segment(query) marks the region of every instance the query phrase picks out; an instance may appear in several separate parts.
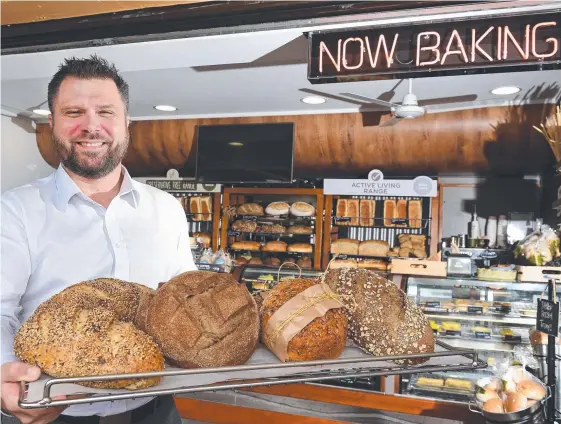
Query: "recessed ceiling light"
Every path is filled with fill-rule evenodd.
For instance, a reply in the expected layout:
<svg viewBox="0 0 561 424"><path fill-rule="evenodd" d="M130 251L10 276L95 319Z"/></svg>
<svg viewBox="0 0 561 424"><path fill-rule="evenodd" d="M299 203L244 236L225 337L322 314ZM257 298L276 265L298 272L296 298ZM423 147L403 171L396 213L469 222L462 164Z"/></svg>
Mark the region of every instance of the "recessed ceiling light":
<svg viewBox="0 0 561 424"><path fill-rule="evenodd" d="M154 106L154 107L156 110L169 112L176 111L177 109L176 107L169 105L156 105L158 106Z"/></svg>
<svg viewBox="0 0 561 424"><path fill-rule="evenodd" d="M43 116L47 116L51 113L50 112L49 110L41 109L33 109L33 113L39 115Z"/></svg>
<svg viewBox="0 0 561 424"><path fill-rule="evenodd" d="M315 105L320 104L322 104L326 102L326 99L322 97L316 96L309 96L307 97L301 99L301 100L303 103Z"/></svg>
<svg viewBox="0 0 561 424"><path fill-rule="evenodd" d="M514 86L501 86L491 90L491 93L497 95L508 95L515 94L521 91L522 90L518 87Z"/></svg>
<svg viewBox="0 0 561 424"><path fill-rule="evenodd" d="M243 145L243 143L239 142L230 142L228 143L230 146L237 147L242 147Z"/></svg>

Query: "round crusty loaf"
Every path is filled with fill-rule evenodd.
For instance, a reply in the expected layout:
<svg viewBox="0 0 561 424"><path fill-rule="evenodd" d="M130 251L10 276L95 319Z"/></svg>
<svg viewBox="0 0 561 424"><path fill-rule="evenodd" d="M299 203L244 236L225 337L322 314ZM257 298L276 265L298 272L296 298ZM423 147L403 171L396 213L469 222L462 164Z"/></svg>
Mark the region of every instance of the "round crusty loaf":
<svg viewBox="0 0 561 424"><path fill-rule="evenodd" d="M147 320L147 331L157 342L170 363L186 368L207 367L214 367L243 364L249 359L257 346L259 327L259 318L256 304L245 285L238 284L234 277L229 274L200 271L192 271L178 275L163 285L151 300Z"/></svg>
<svg viewBox="0 0 561 424"><path fill-rule="evenodd" d="M323 316L315 319L311 322L289 341L287 348L287 361L302 361L328 359L337 359L343 351L346 343L348 322L343 308L331 309ZM264 333L269 320L277 310L295 296L312 286L318 284L318 280L310 279L295 279L286 282L282 282L269 291L261 307L261 329Z"/></svg>
<svg viewBox="0 0 561 424"><path fill-rule="evenodd" d="M67 288L41 304L30 318L24 323L15 336L14 351L17 357L24 362L38 366L45 373L54 377L72 377L157 371L164 370L164 361L162 353L152 338L135 326L132 321L138 318L142 319L139 306L148 302L154 291L144 286L113 279L97 279L76 284ZM113 381L81 383L86 386L101 388L122 388L132 390L140 389L152 386L160 382L159 377L149 379L130 379Z"/></svg>
<svg viewBox="0 0 561 424"><path fill-rule="evenodd" d="M434 352L434 336L427 319L419 307L412 301L395 284L376 273L366 269L352 268L343 268L327 271L325 278L326 283L339 295L341 300L345 305L349 320L349 337L361 348L377 356L389 356L430 352ZM414 364L425 362L426 358L409 361Z"/></svg>

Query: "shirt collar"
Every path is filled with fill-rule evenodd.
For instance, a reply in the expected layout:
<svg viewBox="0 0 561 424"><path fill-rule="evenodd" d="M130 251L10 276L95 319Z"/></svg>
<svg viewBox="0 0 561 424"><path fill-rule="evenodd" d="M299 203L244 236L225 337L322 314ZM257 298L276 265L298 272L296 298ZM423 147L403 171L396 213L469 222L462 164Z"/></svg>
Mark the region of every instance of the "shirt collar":
<svg viewBox="0 0 561 424"><path fill-rule="evenodd" d="M55 173L55 182L57 193L56 200L58 209L64 212L73 196L82 193L80 189L74 181L70 177L62 165L59 165ZM123 197L129 202L132 207L137 208L139 200L140 184L132 179L127 169L123 165L122 167L123 179L118 197Z"/></svg>

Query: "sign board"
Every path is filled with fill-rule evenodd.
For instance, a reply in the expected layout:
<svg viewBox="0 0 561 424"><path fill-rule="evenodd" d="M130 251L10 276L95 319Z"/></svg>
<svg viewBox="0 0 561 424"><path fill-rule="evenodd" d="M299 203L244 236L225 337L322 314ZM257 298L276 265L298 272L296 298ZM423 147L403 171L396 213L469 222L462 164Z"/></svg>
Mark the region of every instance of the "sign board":
<svg viewBox="0 0 561 424"><path fill-rule="evenodd" d="M529 14L484 19L425 23L416 25L410 23L383 27L311 32L309 38L308 77L311 83L340 82L361 79L378 79L393 76L401 78L409 77L449 75L484 72L515 72L525 70L559 69L561 65L561 12Z"/></svg>
<svg viewBox="0 0 561 424"><path fill-rule="evenodd" d="M167 177L157 177L149 178L151 177L135 178L135 180L162 190L167 192L176 193L191 193L195 192L210 193L221 192L221 185L215 184L199 184L192 180L180 178L176 170L170 170Z"/></svg>
<svg viewBox="0 0 561 424"><path fill-rule="evenodd" d="M548 334L553 336L557 336L559 331L559 303L554 303L551 301L544 299L538 299L537 319L536 328L537 330Z"/></svg>
<svg viewBox="0 0 561 424"><path fill-rule="evenodd" d="M426 197L437 197L437 181L426 176L420 176L410 180L386 180L381 170L374 170L370 172L367 180L351 179L324 179L324 194L329 195L359 195L382 196Z"/></svg>

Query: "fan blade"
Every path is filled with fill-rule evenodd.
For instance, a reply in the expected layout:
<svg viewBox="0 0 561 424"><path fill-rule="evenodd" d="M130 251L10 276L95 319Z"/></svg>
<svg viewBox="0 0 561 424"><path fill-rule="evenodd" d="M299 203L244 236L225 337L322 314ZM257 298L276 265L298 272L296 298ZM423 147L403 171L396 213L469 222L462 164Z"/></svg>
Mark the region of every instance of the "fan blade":
<svg viewBox="0 0 561 424"><path fill-rule="evenodd" d="M438 104L454 103L469 102L477 100L477 95L464 95L462 96L448 97L428 99L423 100L419 100L418 103L421 106L440 105Z"/></svg>
<svg viewBox="0 0 561 424"><path fill-rule="evenodd" d="M364 96L352 93L340 93L340 95L347 97L364 102L365 103L373 103L389 108L395 107L396 105L392 103L384 101L379 99L371 98Z"/></svg>
<svg viewBox="0 0 561 424"><path fill-rule="evenodd" d="M394 115L392 118L384 122L383 124L379 125L379 127L384 127L396 125L400 121L403 119Z"/></svg>

